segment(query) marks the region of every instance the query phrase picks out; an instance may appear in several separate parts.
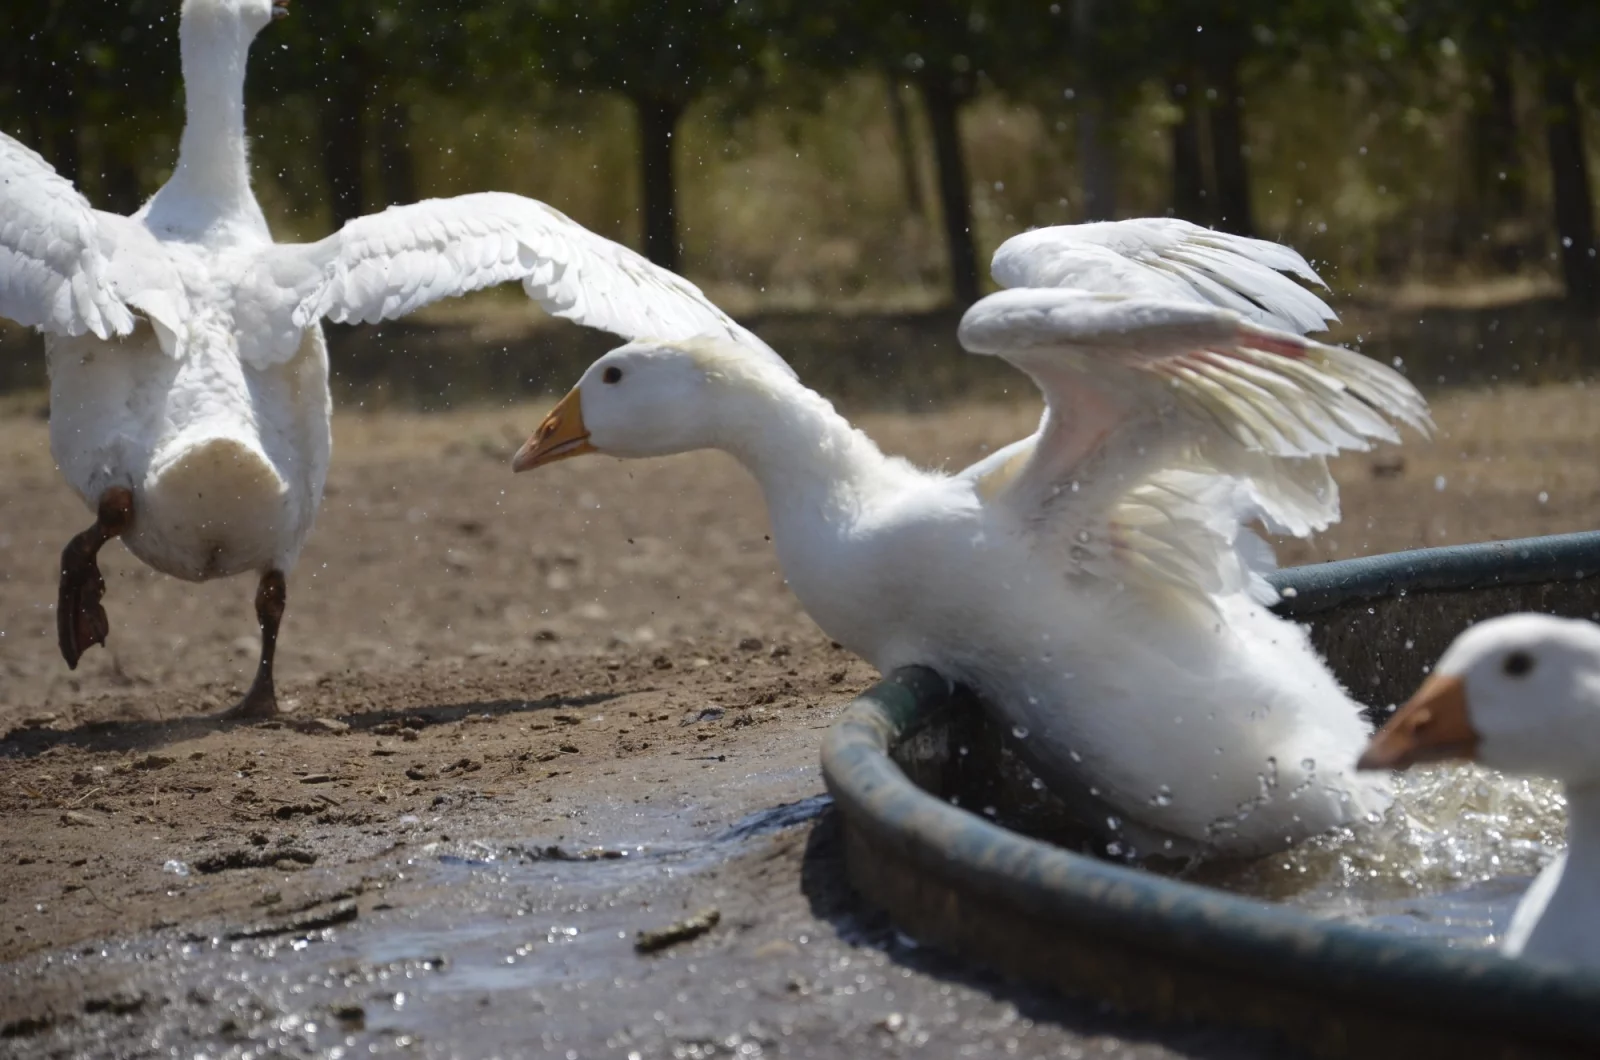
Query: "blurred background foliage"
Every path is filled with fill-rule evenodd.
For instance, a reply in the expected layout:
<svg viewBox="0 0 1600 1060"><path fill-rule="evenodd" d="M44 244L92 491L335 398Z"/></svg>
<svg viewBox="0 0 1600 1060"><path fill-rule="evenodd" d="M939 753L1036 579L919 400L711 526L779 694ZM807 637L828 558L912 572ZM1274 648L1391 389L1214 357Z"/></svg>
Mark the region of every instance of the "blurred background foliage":
<svg viewBox="0 0 1600 1060"><path fill-rule="evenodd" d="M1600 156L1600 3L1551 0L926 0L915 4L852 0L300 0L256 42L249 94L257 187L280 238L306 238L389 203L490 188L527 193L691 276L735 309L855 305L912 308L971 301L988 283L984 261L997 243L1027 226L1161 213L1290 243L1308 254L1344 294L1408 284L1475 285L1593 310L1600 302L1592 191ZM103 208L131 212L171 171L183 112L176 37L179 0L44 0L0 8L0 127L41 152Z"/></svg>

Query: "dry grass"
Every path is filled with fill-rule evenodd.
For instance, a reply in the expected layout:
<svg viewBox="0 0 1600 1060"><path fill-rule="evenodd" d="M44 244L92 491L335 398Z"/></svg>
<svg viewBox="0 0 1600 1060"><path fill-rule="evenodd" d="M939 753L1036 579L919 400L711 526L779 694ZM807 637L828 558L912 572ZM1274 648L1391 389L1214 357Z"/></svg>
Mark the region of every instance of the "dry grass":
<svg viewBox="0 0 1600 1060"><path fill-rule="evenodd" d="M1451 393L1432 403L1438 431L1431 441L1407 439L1404 445L1346 457L1335 463L1346 518L1313 542L1286 542L1280 549L1280 560L1286 564L1414 548L1600 528L1600 464L1593 458L1600 440L1593 390L1580 382L1539 387L1507 386Z"/></svg>

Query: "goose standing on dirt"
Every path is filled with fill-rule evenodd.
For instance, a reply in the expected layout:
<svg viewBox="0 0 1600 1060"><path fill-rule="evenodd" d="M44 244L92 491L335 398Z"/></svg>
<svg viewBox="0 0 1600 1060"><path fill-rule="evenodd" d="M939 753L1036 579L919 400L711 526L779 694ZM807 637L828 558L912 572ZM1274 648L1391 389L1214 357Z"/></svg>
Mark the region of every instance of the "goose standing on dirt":
<svg viewBox="0 0 1600 1060"><path fill-rule="evenodd" d="M51 449L66 478L97 514L96 522L64 549L57 618L60 648L69 666L109 633L96 554L114 536L158 571L196 581L257 570L262 652L254 683L234 712L255 717L276 712L272 662L290 572L320 505L330 452L330 400L321 319L369 323L398 317L436 300L515 279L551 313L630 338L726 335L780 364L778 357L707 301L694 286L533 200L495 192L422 202L352 221L327 239L304 245L275 244L250 186L243 98L248 49L257 33L288 10L288 0L184 0L180 28L187 119L174 174L132 218L97 211L37 154L0 133L0 314L46 332L51 386Z"/></svg>
<svg viewBox="0 0 1600 1060"><path fill-rule="evenodd" d="M1355 776L1350 767L1370 731L1298 627L1268 612L1270 548L1241 525L1254 516L1281 532L1304 535L1337 519L1337 493L1324 457L1396 437L1391 420L1428 430L1425 402L1402 376L1357 354L1295 335L1333 317L1324 302L1275 270L1316 278L1301 256L1277 245L1214 233L1179 221L1145 220L1030 231L998 249L992 271L1010 289L980 300L962 319L959 338L970 352L999 355L1034 378L1048 406L1039 431L957 475L926 471L887 455L800 381L728 341L631 343L597 360L516 456L517 471L590 451L634 458L719 447L744 463L764 489L779 559L789 584L822 630L884 671L921 663L975 689L1017 738L1018 750L1080 814L1140 853L1249 855L1271 850L1384 807L1390 796L1384 779Z"/></svg>
<svg viewBox="0 0 1600 1060"><path fill-rule="evenodd" d="M1443 654L1429 679L1373 739L1358 763L1361 769L1389 770L1434 761L1468 760L1508 773L1549 778L1564 783L1569 817L1566 851L1544 868L1519 904L1500 946L1506 955L1600 968L1600 627L1590 622L1535 614L1517 614L1486 621L1463 632Z"/></svg>

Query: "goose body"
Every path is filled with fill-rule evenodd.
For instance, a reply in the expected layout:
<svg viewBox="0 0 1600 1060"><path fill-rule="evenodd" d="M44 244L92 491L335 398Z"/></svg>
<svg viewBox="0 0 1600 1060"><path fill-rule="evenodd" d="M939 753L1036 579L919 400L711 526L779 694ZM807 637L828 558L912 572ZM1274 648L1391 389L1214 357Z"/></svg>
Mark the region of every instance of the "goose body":
<svg viewBox="0 0 1600 1060"><path fill-rule="evenodd" d="M598 360L517 455L518 471L590 451L634 458L714 446L733 454L761 483L787 584L826 633L882 670L920 663L973 688L1012 732L1018 750L1084 818L1130 852L1247 855L1269 851L1386 806L1388 784L1349 769L1369 730L1298 627L1266 611L1268 548L1240 526L1248 516L1303 534L1337 517L1336 494L1323 457L1393 435L1389 419L1427 427L1422 399L1397 375L1356 355L1293 335L1315 297L1273 270L1276 264L1305 264L1289 252L1167 221L1030 232L996 254L996 277L1027 284L1070 280L1076 287L1022 287L983 299L962 320L961 339L970 351L1002 355L1034 377L1048 404L1041 430L956 475L924 470L885 453L791 374L727 341L629 344ZM1205 270L1185 278L1186 256Z"/></svg>
<svg viewBox="0 0 1600 1060"><path fill-rule="evenodd" d="M109 632L96 553L114 536L156 570L191 581L259 571L258 608L264 651L255 684L238 709L252 715L276 710L270 666L290 572L312 526L323 494L331 447L328 357L319 321L370 322L396 318L430 302L516 279L548 312L628 337L720 335L781 364L778 358L685 281L533 200L497 192L426 201L351 221L333 236L308 244L276 244L251 188L244 128L245 69L251 42L270 21L287 13L288 0L184 0L180 23L187 120L172 178L131 218L97 211L35 152L0 133L0 314L45 332L51 379L51 449L68 482L97 514L96 522L64 549L57 618L61 649L70 666Z"/></svg>
<svg viewBox="0 0 1600 1060"><path fill-rule="evenodd" d="M1564 783L1568 811L1567 848L1544 868L1518 904L1500 947L1509 956L1571 966L1600 967L1600 627L1590 622L1535 614L1516 614L1489 620L1468 629L1446 650L1428 680L1373 739L1358 763L1363 769L1382 770L1435 761L1468 760L1508 773L1546 777Z"/></svg>

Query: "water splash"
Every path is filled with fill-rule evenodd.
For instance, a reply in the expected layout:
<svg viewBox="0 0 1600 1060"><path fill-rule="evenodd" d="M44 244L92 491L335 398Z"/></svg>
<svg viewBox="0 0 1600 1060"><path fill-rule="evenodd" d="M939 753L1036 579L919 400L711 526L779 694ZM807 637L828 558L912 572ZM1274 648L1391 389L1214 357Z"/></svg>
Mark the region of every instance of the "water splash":
<svg viewBox="0 0 1600 1060"><path fill-rule="evenodd" d="M1231 890L1286 903L1317 914L1412 934L1440 935L1453 944L1480 945L1491 942L1527 881L1564 848L1565 800L1556 783L1508 776L1474 766L1444 766L1410 771L1396 778L1394 804L1371 820L1311 840L1288 851L1237 869L1224 870L1216 883Z"/></svg>

